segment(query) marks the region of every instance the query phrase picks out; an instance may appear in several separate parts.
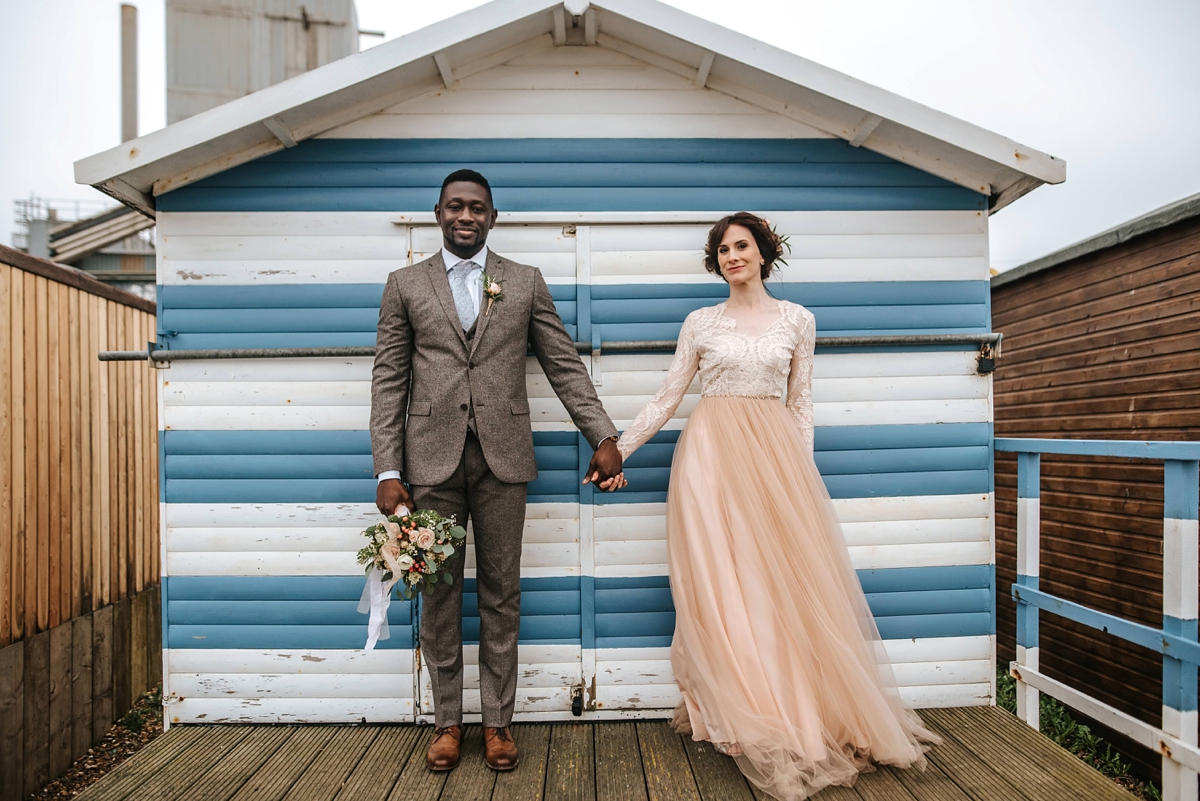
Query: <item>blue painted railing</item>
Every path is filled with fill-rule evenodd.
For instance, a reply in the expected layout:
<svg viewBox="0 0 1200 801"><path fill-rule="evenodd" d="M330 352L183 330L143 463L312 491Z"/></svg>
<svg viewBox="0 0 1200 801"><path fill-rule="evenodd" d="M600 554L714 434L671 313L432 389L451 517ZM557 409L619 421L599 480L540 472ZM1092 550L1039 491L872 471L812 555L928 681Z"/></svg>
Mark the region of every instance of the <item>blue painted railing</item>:
<svg viewBox="0 0 1200 801"><path fill-rule="evenodd" d="M1162 754L1163 798L1169 801L1194 801L1197 797L1197 772L1200 768L1200 751L1197 747L1197 667L1200 663L1197 620L1198 509L1200 502L1200 442L1105 441L997 438L994 450L1018 454L1017 581L1012 587L1012 596L1017 605L1017 657L1010 670L1017 683L1018 715L1036 729L1039 725L1039 693L1043 692ZM1162 460L1164 464L1163 628L1156 629L1053 596L1039 589L1040 557L1040 458L1042 454L1075 455ZM1158 652L1163 655L1163 711L1161 728L1154 727L1039 672L1039 613L1041 609Z"/></svg>

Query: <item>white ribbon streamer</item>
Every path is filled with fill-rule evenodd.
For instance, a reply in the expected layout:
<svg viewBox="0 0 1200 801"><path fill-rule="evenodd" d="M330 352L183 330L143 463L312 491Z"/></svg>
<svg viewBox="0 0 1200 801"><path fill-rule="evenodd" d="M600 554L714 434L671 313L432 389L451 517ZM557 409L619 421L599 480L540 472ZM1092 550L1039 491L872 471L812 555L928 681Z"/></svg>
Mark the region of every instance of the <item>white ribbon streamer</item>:
<svg viewBox="0 0 1200 801"><path fill-rule="evenodd" d="M364 649L367 653L372 651L379 640L387 640L390 636L387 615L391 600L392 589L401 576L394 571L392 580L384 581L384 571L376 566L367 575L365 585L356 611L363 614L369 613L367 640ZM409 510L402 505L396 510L396 514L401 516L409 514Z"/></svg>

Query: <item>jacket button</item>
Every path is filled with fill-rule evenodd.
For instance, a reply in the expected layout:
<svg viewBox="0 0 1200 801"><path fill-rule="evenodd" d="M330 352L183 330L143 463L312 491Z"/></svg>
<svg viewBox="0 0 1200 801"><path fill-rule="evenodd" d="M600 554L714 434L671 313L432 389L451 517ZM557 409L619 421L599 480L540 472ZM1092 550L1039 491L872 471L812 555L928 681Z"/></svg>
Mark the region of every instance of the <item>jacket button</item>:
<svg viewBox="0 0 1200 801"><path fill-rule="evenodd" d="M474 369L475 366L473 362L470 362L468 366L469 366L469 369Z"/></svg>
<svg viewBox="0 0 1200 801"><path fill-rule="evenodd" d="M464 403L460 405L460 409L463 411L467 411L468 409L468 404Z"/></svg>

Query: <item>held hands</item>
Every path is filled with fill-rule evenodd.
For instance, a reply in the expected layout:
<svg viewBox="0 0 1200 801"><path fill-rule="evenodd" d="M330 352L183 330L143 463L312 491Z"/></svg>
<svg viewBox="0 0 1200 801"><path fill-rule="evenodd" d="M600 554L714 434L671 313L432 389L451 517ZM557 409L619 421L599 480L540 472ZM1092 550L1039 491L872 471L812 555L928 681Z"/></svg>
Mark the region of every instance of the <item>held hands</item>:
<svg viewBox="0 0 1200 801"><path fill-rule="evenodd" d="M388 479L380 482L377 487L376 502L377 508L385 517L395 514L398 507L403 506L411 509L412 505L408 490L399 479Z"/></svg>
<svg viewBox="0 0 1200 801"><path fill-rule="evenodd" d="M592 483L603 491L614 491L627 485L622 472L622 458L615 442L611 439L606 439L597 448L590 462L584 484Z"/></svg>

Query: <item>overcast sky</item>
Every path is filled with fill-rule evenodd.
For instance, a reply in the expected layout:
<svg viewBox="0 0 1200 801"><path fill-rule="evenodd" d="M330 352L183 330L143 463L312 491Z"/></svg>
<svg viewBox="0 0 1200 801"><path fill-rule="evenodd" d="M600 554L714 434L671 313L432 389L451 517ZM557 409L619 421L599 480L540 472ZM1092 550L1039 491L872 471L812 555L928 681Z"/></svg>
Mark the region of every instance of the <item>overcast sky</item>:
<svg viewBox="0 0 1200 801"><path fill-rule="evenodd" d="M671 0L675 6L1007 136L1067 161L1067 183L1040 188L992 217L991 252L995 269L1014 267L1155 208L1200 191L1200 5L1193 0L844 0ZM72 161L116 145L119 139L119 0L0 0L0 205L0 242L11 242L13 199L29 197L100 199L94 190L73 184ZM163 1L133 0L139 9L140 133L163 127L165 99ZM382 30L392 39L482 3L469 0L356 0L361 28ZM364 49L383 40L363 37Z"/></svg>

